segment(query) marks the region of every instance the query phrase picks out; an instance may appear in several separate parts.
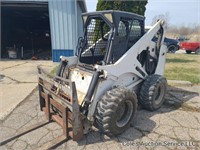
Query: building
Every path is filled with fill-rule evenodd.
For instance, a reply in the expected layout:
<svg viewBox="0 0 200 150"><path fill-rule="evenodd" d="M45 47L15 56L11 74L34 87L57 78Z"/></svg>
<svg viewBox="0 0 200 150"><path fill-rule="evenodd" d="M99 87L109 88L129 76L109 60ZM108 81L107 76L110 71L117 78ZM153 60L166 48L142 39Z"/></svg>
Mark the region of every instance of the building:
<svg viewBox="0 0 200 150"><path fill-rule="evenodd" d="M60 55L70 56L74 55L78 38L78 37L83 35L83 31L81 13L82 13L87 11L85 1L83 0L19 0L1 0L1 58L8 58L8 51L16 51L18 58L33 58L31 57L42 59L51 59L55 62L58 62Z"/></svg>

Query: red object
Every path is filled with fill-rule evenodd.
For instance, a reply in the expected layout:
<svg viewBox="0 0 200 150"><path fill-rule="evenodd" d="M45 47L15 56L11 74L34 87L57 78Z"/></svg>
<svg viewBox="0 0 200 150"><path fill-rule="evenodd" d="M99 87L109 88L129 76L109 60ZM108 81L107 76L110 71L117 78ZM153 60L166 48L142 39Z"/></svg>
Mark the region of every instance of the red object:
<svg viewBox="0 0 200 150"><path fill-rule="evenodd" d="M180 42L179 47L180 45L180 49L187 50L187 51L196 52L196 50L200 48L200 42Z"/></svg>
<svg viewBox="0 0 200 150"><path fill-rule="evenodd" d="M34 56L30 59L33 60L37 60L37 58L38 57Z"/></svg>

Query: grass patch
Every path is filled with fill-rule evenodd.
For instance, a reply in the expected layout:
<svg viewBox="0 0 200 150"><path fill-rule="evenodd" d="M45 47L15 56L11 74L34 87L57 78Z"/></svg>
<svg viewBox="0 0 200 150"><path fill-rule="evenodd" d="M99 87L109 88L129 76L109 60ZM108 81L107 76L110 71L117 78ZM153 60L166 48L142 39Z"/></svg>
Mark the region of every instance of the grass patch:
<svg viewBox="0 0 200 150"><path fill-rule="evenodd" d="M167 54L166 62L165 75L167 79L174 80L180 80L189 81L193 83L194 84L199 84L200 82L200 57L199 55L183 54Z"/></svg>
<svg viewBox="0 0 200 150"><path fill-rule="evenodd" d="M200 84L200 55L190 54L170 54L168 53L166 58L165 75L167 79L172 80L178 80L189 81L193 84ZM54 75L56 74L58 67L59 66L55 67L51 70L51 74Z"/></svg>
<svg viewBox="0 0 200 150"><path fill-rule="evenodd" d="M56 75L57 69L58 71L58 66L54 67L51 71L50 74L55 75Z"/></svg>
<svg viewBox="0 0 200 150"><path fill-rule="evenodd" d="M194 60L190 60L178 58L174 59L175 58L167 58L166 62L167 61L169 63L184 63L197 62Z"/></svg>

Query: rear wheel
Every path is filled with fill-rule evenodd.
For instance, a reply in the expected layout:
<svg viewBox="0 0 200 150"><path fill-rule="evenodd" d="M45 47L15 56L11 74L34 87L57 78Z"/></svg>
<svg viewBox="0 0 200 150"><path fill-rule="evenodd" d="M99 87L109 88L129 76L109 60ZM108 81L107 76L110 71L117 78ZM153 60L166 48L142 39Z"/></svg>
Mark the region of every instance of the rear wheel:
<svg viewBox="0 0 200 150"><path fill-rule="evenodd" d="M152 111L156 110L160 108L164 101L164 97L166 92L166 87L167 83L165 78L159 75L154 74L149 76L145 79L145 80L142 86L141 87L139 98L139 102L142 106L143 107L148 110Z"/></svg>
<svg viewBox="0 0 200 150"><path fill-rule="evenodd" d="M174 45L169 45L168 48L168 53L175 53L177 49L178 48Z"/></svg>
<svg viewBox="0 0 200 150"><path fill-rule="evenodd" d="M198 48L195 52L195 53L200 55L200 48Z"/></svg>
<svg viewBox="0 0 200 150"><path fill-rule="evenodd" d="M109 135L116 135L120 134L126 130L130 125L130 123L137 110L137 99L136 94L130 91L123 88L116 88L106 92L106 93L98 103L97 107L96 122L97 127L103 132Z"/></svg>
<svg viewBox="0 0 200 150"><path fill-rule="evenodd" d="M187 55L188 54L191 54L192 51L188 50L186 50Z"/></svg>

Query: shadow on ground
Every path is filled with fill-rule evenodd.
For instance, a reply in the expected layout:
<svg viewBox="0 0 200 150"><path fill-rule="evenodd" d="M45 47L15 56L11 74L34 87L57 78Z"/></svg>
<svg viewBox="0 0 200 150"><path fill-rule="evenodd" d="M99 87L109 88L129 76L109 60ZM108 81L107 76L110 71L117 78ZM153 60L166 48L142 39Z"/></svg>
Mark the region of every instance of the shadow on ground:
<svg viewBox="0 0 200 150"><path fill-rule="evenodd" d="M163 132L168 132L159 127L162 124L170 124L171 122L166 119L170 114L168 113L176 112L178 110L193 112L200 112L199 105L194 104L196 103L192 98L199 96L200 93L169 86L166 96L164 105L158 110L153 112L149 111L139 108L137 114L133 119L130 128L120 135L115 137L109 137L105 135L95 128L93 128L91 132L84 136L84 137L81 141L77 142L72 141L71 139L67 141L62 141L51 148L71 149L79 147L79 149L87 147L87 148L91 146L93 150L95 145L101 149L115 149L115 147L120 147L127 146L132 141L137 141L144 140L145 138L150 140L155 141L158 136L159 130ZM38 99L38 94L36 90L35 92L18 107L14 110L10 116L0 123L0 136L1 142L4 138L2 137L8 137L14 135L18 131L26 128L40 121L45 119L43 112L40 111ZM21 146L24 144L24 149L34 149L38 148L47 143L51 143L53 139L63 134L62 129L55 123L51 123L51 124L41 128L17 139L12 142L6 144L2 149L6 148L11 149L16 149L16 144ZM190 103L192 101L195 103Z"/></svg>
<svg viewBox="0 0 200 150"><path fill-rule="evenodd" d="M142 109L140 105L136 116L133 119L130 128L120 135L116 137L109 137L105 135L96 129L95 129L91 132L85 136L83 140L86 140L87 145L90 144L113 141L115 141L122 144L122 146L126 146L131 144L130 142L138 139L138 140L146 136L151 133L154 129L159 127L159 125L162 120L159 116L159 114L166 114L170 112L172 112L178 109L180 109L186 111L196 112L200 112L200 108L194 107L189 104L187 104L188 101L197 96L199 96L199 92L192 92L188 90L185 90L181 88L177 88L172 86L168 86L164 104L159 110L155 111L149 111ZM81 141L77 143L79 144L77 145L82 145L86 143L82 141Z"/></svg>

